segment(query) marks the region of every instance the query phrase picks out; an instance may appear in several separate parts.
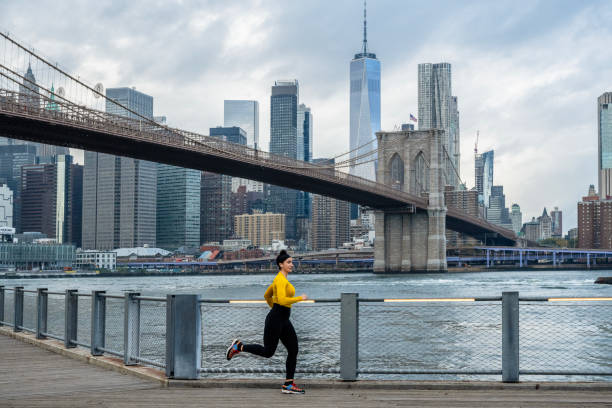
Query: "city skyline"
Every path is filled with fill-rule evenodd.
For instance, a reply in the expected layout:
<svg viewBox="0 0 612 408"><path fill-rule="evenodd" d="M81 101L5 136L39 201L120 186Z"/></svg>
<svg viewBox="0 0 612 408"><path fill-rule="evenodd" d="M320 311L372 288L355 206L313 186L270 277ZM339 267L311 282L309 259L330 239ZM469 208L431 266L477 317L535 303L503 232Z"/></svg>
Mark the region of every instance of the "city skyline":
<svg viewBox="0 0 612 408"><path fill-rule="evenodd" d="M385 75L382 79L382 129L391 129L416 111L417 64L429 61L447 61L453 65L453 93L460 98L462 145L462 178L473 186L473 165L472 144L476 129L481 129L480 150L496 149L496 184L504 185L509 203L519 203L526 218L540 214L543 195L548 206L558 206L566 212L565 226L576 225L575 201L589 183L597 184L597 118L593 100L611 88L605 80L610 51L604 46L611 9L604 1L564 8L561 3L532 5L472 3L468 8L445 3L429 31L418 17L432 12L433 5L419 9L386 1L368 4L369 44L385 64ZM229 5L213 2L197 8L190 6L147 9L148 21L131 25L119 23L145 7L140 4L110 7L95 5L86 11L69 3L32 11L26 21L15 18L23 13L16 1L0 6L6 18L0 22L1 29L11 32L94 83L99 80L109 87L132 85L146 93L156 95L156 105L182 127L201 131L221 123L223 99L258 99L262 112L268 112L267 92L270 82L278 78L299 78L303 97L316 112L314 156L331 156L348 151L348 86L346 65L361 38L362 3L358 1L327 5L324 17L318 19L323 3L291 5L282 10L265 3L246 2ZM73 23L69 30L47 34L50 22L68 16ZM270 119L262 114L261 145L266 146ZM98 33L112 20L118 22L112 38ZM202 66L192 63L194 47L208 58ZM159 36L142 36L148 24L159 24ZM161 65L151 63L162 49L171 52ZM304 47L295 47L296 39L306 35L313 37ZM409 28L393 22L408 16L415 20ZM208 38L206 45L196 46L197 38ZM197 47L213 47L209 53ZM189 103L180 103L183 97L191 98ZM87 23L96 15L96 25ZM187 27L181 34L177 27Z"/></svg>

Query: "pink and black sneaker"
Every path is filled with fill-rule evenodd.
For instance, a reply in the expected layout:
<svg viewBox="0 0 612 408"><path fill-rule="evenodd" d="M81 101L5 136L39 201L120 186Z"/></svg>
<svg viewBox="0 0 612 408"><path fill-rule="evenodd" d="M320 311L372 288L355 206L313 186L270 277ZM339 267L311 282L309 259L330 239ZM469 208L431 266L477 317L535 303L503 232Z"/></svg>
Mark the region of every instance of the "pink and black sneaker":
<svg viewBox="0 0 612 408"><path fill-rule="evenodd" d="M242 343L237 339L234 339L230 346L229 346L227 350L226 355L227 360L231 360L233 357L241 352Z"/></svg>

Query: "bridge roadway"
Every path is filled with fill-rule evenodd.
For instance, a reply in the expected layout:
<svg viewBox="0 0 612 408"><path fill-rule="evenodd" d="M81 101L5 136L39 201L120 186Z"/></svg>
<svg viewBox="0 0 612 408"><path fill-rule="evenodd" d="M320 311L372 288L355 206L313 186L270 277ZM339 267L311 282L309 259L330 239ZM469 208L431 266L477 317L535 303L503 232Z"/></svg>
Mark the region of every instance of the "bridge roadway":
<svg viewBox="0 0 612 408"><path fill-rule="evenodd" d="M540 384L537 390L535 383L507 384L484 382L415 382L401 381L345 383L329 381L305 381L306 395L282 395L277 382L272 380L256 381L252 380L236 381L223 380L200 387L184 387L180 383L161 386L159 382L109 370L51 352L8 336L11 332L4 328L0 330L0 407L87 407L91 406L110 407L266 407L390 407L408 406L417 407L472 407L476 406L497 407L612 407L612 386L608 384L576 384L558 383ZM55 340L40 341L51 344ZM17 334L22 337L31 335Z"/></svg>
<svg viewBox="0 0 612 408"><path fill-rule="evenodd" d="M156 124L152 121L137 120L94 110L71 103L54 101L54 110L30 106L19 102L19 93L0 89L0 134L12 138L111 154L235 176L331 197L377 209L389 211L427 211L427 198L394 189L388 186L325 167L276 155L223 141L217 138L197 134ZM456 209L448 208L446 223L446 228L476 236L486 236L497 245L513 245L517 238L513 232L464 213Z"/></svg>

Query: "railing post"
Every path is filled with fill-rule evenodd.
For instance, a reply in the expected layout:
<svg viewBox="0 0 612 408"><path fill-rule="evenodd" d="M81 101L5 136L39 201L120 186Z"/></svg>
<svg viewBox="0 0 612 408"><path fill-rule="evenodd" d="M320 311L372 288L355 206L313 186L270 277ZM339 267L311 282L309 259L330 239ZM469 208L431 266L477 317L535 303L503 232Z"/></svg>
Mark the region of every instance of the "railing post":
<svg viewBox="0 0 612 408"><path fill-rule="evenodd" d="M105 347L105 322L106 298L104 297L105 291L92 291L91 320L91 355L96 356L103 355L103 352L99 349Z"/></svg>
<svg viewBox="0 0 612 408"><path fill-rule="evenodd" d="M5 296L5 290L3 285L0 285L0 326L2 326L5 318L4 310Z"/></svg>
<svg viewBox="0 0 612 408"><path fill-rule="evenodd" d="M139 294L141 293L131 292L125 294L124 315L124 365L134 365L138 362L131 357L135 357L139 356L140 325L140 300L134 298L141 295Z"/></svg>
<svg viewBox="0 0 612 408"><path fill-rule="evenodd" d="M22 331L21 327L23 326L23 316L24 296L23 287L14 287L14 325L13 329L15 333L16 332Z"/></svg>
<svg viewBox="0 0 612 408"><path fill-rule="evenodd" d="M340 327L341 340L340 371L341 379L345 381L356 381L358 374L358 356L359 334L358 324L359 316L359 302L357 293L341 293L341 329Z"/></svg>
<svg viewBox="0 0 612 408"><path fill-rule="evenodd" d="M36 339L45 339L47 338L44 333L47 333L48 309L48 296L46 288L37 288L37 312L36 335Z"/></svg>
<svg viewBox="0 0 612 408"><path fill-rule="evenodd" d="M198 379L201 366L201 311L199 302L200 295L167 295L166 326L166 377L180 379Z"/></svg>
<svg viewBox="0 0 612 408"><path fill-rule="evenodd" d="M519 292L502 292L502 382L519 382Z"/></svg>
<svg viewBox="0 0 612 408"><path fill-rule="evenodd" d="M65 319L64 342L65 348L72 348L76 347L77 333L78 311L78 297L77 290L72 290L68 289L65 293Z"/></svg>

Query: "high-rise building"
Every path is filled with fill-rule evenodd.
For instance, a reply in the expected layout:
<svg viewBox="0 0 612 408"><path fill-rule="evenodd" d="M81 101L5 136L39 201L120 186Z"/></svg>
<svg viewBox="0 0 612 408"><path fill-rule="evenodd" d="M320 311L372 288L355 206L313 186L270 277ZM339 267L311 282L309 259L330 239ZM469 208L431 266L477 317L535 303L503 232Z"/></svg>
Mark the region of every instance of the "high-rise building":
<svg viewBox="0 0 612 408"><path fill-rule="evenodd" d="M5 183L0 186L0 227L13 227L13 192Z"/></svg>
<svg viewBox="0 0 612 408"><path fill-rule="evenodd" d="M285 218L283 214L265 213L256 213L252 214L245 214L234 216L235 232L237 237L250 240L254 246L262 247L271 245L273 240L285 240Z"/></svg>
<svg viewBox="0 0 612 408"><path fill-rule="evenodd" d="M563 233L562 220L562 211L557 208L559 207L554 207L554 210L550 212L550 215L552 223L552 237L559 238L563 237L562 231Z"/></svg>
<svg viewBox="0 0 612 408"><path fill-rule="evenodd" d="M432 129L443 129L446 135L444 145L456 171L452 171L450 184L457 187L460 182L459 174L460 164L459 115L457 97L452 95L451 76L451 63L424 63L418 65L418 94L419 130Z"/></svg>
<svg viewBox="0 0 612 408"><path fill-rule="evenodd" d="M224 127L231 127L236 126L241 128L246 132L247 146L257 149L259 148L259 105L257 101L251 100L224 100Z"/></svg>
<svg viewBox="0 0 612 408"><path fill-rule="evenodd" d="M274 86L272 86L271 105L270 148L271 153L288 157L297 161L298 157L297 116L299 96L299 85L297 80L291 81L276 81ZM286 218L285 228L286 238L293 240L298 240L297 227L297 211L300 192L295 190L271 185L268 189L268 210L274 213L285 214Z"/></svg>
<svg viewBox="0 0 612 408"><path fill-rule="evenodd" d="M82 222L83 200L83 174L84 168L82 165L72 164L71 169L71 189L72 187L71 202L72 215L71 226L72 229L71 236L72 243L79 249L82 245Z"/></svg>
<svg viewBox="0 0 612 408"><path fill-rule="evenodd" d="M34 164L36 161L36 146L27 144L11 144L0 146L0 176L6 183L9 188L13 193L13 225L17 233L23 232L21 225L21 167L25 165Z"/></svg>
<svg viewBox="0 0 612 408"><path fill-rule="evenodd" d="M512 230L518 235L520 233L522 225L522 215L519 204L512 204L511 211Z"/></svg>
<svg viewBox="0 0 612 408"><path fill-rule="evenodd" d="M489 201L489 206L487 212L487 221L511 230L513 226L509 211L505 204L505 196L503 192L503 186L491 186L491 195Z"/></svg>
<svg viewBox="0 0 612 408"><path fill-rule="evenodd" d="M147 161L110 155L101 153L85 152L83 203L83 248L107 250L122 247L156 246L156 234L157 164ZM107 112L135 119L143 117L153 120L153 97L137 91L133 88L107 88L105 95L123 106L120 106L110 101L105 102Z"/></svg>
<svg viewBox="0 0 612 408"><path fill-rule="evenodd" d="M297 119L298 147L298 160L312 162L313 134L313 118L311 109L304 104L298 105ZM297 210L297 223L296 227L298 240L301 242L300 249L305 249L309 247L311 222L311 209L312 197L310 193L304 192L299 192Z"/></svg>
<svg viewBox="0 0 612 408"><path fill-rule="evenodd" d="M201 243L212 242L221 242L232 237L233 233L232 194L232 189L233 177L226 175L204 172L203 171L201 181L201 188L200 239ZM242 128L235 126L230 127L222 127L210 128L210 136L216 137L228 142L244 145L247 144L246 133Z"/></svg>
<svg viewBox="0 0 612 408"><path fill-rule="evenodd" d="M377 149L377 145L375 133L381 129L381 64L376 55L368 50L367 35L367 23L365 5L364 6L363 37L361 52L355 54L350 63L350 156L351 160ZM376 177L376 162L371 160L376 160L376 154L367 156L367 160L361 160L368 163L357 165L352 161L349 169L350 174L375 181ZM353 206L351 210L351 218L357 218L357 207Z"/></svg>
<svg viewBox="0 0 612 408"><path fill-rule="evenodd" d="M210 136L221 138L226 141L232 143L243 145L247 145L247 133L241 128L237 126L223 127L219 126L214 128L209 128Z"/></svg>
<svg viewBox="0 0 612 408"><path fill-rule="evenodd" d="M312 194L312 220L310 234L310 245L313 250L323 250L331 248L339 248L344 243L350 241L350 207L348 202L316 194ZM320 158L312 160L316 164L334 165L334 159Z"/></svg>
<svg viewBox="0 0 612 408"><path fill-rule="evenodd" d="M552 222L551 218L548 214L545 207L542 214L539 218L538 216L539 232L539 239L542 240L548 239L552 237Z"/></svg>
<svg viewBox="0 0 612 408"><path fill-rule="evenodd" d="M539 222L532 216L532 220L523 224L521 231L522 236L527 240L534 242L540 241L540 235L541 231Z"/></svg>
<svg viewBox="0 0 612 408"><path fill-rule="evenodd" d="M200 205L201 195L200 191L201 181L201 171L173 166L159 163L157 173L157 211L156 246L168 250L175 250L182 247L186 249L198 248L200 244Z"/></svg>
<svg viewBox="0 0 612 408"><path fill-rule="evenodd" d="M612 199L601 200L594 190L594 186L591 185L588 195L583 197L581 202L578 202L577 208L578 212L578 248L591 248L612 249Z"/></svg>
<svg viewBox="0 0 612 408"><path fill-rule="evenodd" d="M455 208L460 210L467 214L475 217L479 217L479 212L478 191L475 189L470 190L460 189L456 189L452 186L446 186L444 193L444 202L448 208ZM460 247L466 245L478 244L478 241L466 234L446 229L447 247Z"/></svg>
<svg viewBox="0 0 612 408"><path fill-rule="evenodd" d="M64 155L56 156L55 163L25 165L21 167L22 174L21 181L22 203L21 209L22 227L25 232L40 232L55 240L59 243L72 243L72 187L71 183L72 157Z"/></svg>
<svg viewBox="0 0 612 408"><path fill-rule="evenodd" d="M40 91L38 86L30 64L29 63L26 73L25 73L23 82L19 86L19 102L20 104L29 106L37 109L41 107L40 98Z"/></svg>
<svg viewBox="0 0 612 408"><path fill-rule="evenodd" d="M612 92L607 92L598 97L598 172L599 194L604 201L607 197L612 196Z"/></svg>
<svg viewBox="0 0 612 408"><path fill-rule="evenodd" d="M489 203L491 194L491 189L493 185L494 155L494 151L490 150L483 153L475 155L475 182L476 188L479 194L479 200L483 203L485 208L489 207Z"/></svg>

